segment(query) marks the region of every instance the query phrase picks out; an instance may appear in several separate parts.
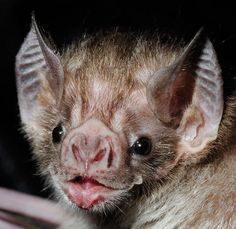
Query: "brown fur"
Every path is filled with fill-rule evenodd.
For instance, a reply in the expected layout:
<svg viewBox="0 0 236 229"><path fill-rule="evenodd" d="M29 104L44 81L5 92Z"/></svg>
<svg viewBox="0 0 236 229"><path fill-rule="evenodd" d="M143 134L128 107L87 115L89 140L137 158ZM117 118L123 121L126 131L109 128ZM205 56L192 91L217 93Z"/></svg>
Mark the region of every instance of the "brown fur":
<svg viewBox="0 0 236 229"><path fill-rule="evenodd" d="M197 157L179 160L176 154L178 137L171 128L166 127L157 120L150 110L145 99L141 101L136 99L145 97L145 86L150 76L156 71L174 62L175 61L183 47L161 45L158 39L130 36L116 32L116 33L98 35L86 38L68 48L62 53L61 58L65 74L63 96L59 107L55 106L57 98L54 98L46 82L37 100L42 108L40 113L35 114L36 126L26 126L25 130L32 143L35 155L39 163L40 170L43 175L47 175L49 184L55 184L52 178L65 176L60 164L60 146L54 146L51 139L52 129L61 121L67 131L79 125L91 117L97 117L117 132L119 128L113 123L115 113L122 112L122 120L119 120L122 129L128 137L130 132L139 132L141 128L139 125L146 125L151 133L155 133L152 138L155 143L153 154L140 162L137 158L132 158L134 164L130 165L131 156L128 155L126 164L128 171L134 173L138 172L144 174L144 185L134 187L124 198L123 204L118 203L115 210L106 213L107 217L94 214L91 218L95 219L99 228L236 228L236 211L235 207L236 199L235 191L236 187L235 169L236 165L235 127L236 117L236 106L235 95L226 100L224 113L217 139L213 142ZM94 82L98 85L102 85L103 90L96 94L93 87ZM131 181L132 177L124 172L121 177L125 174ZM123 183L130 182L124 178ZM58 195L61 191L56 187ZM132 97L133 93L140 94Z"/></svg>

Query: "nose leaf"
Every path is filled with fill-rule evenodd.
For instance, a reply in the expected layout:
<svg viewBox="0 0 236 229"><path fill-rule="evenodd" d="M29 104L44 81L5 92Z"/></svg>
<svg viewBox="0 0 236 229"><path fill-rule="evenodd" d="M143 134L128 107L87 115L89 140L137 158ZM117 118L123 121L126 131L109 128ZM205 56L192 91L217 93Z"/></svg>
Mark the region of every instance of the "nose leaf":
<svg viewBox="0 0 236 229"><path fill-rule="evenodd" d="M96 136L90 136L78 135L77 137L73 138L73 141L71 141L71 156L77 163L83 164L84 167L86 171L92 166L96 167L102 169L106 169L111 167L114 155L113 157L113 153L112 144L109 142L113 140L111 139L106 137Z"/></svg>
<svg viewBox="0 0 236 229"><path fill-rule="evenodd" d="M98 120L90 120L86 122L86 123L79 127L74 129L68 134L63 143L62 152L62 156L61 161L66 171L80 174L95 175L99 173L109 172L111 170L115 170L124 163L124 156L122 153L122 149L124 149L124 141L121 141L118 135L105 126L103 123Z"/></svg>

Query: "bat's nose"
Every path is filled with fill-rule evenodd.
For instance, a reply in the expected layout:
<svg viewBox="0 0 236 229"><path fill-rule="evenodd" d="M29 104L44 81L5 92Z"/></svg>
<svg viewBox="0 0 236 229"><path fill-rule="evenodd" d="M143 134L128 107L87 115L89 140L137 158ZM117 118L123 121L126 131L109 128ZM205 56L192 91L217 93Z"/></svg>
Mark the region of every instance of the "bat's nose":
<svg viewBox="0 0 236 229"><path fill-rule="evenodd" d="M112 145L112 137L108 136L102 137L104 136L85 136L80 134L75 138L71 141L71 155L78 163L82 163L86 165L86 169L91 166L90 165L94 164L99 167L107 168L111 167L113 160L114 156L113 155L114 153Z"/></svg>
<svg viewBox="0 0 236 229"><path fill-rule="evenodd" d="M101 121L92 119L88 121L79 127L72 130L68 135L63 143L61 161L64 167L71 171L77 171L80 173L95 173L112 169L116 169L121 166L121 165L124 160L124 155L125 151L124 140L121 141L121 139L118 134L114 132L103 123Z"/></svg>

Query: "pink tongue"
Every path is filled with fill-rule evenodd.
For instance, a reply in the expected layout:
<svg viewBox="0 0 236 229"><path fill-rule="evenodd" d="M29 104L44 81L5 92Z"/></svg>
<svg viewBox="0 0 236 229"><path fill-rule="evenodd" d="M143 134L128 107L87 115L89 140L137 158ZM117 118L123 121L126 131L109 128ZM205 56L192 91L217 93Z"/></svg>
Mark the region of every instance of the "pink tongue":
<svg viewBox="0 0 236 229"><path fill-rule="evenodd" d="M107 191L109 189L107 188L96 181L92 179L83 179L82 181L78 182L69 182L69 185L67 191L68 191L68 195L71 200L72 201L80 207L87 209L92 207L97 204L105 200L103 193Z"/></svg>
<svg viewBox="0 0 236 229"><path fill-rule="evenodd" d="M82 189L86 190L91 189L97 186L102 186L100 183L92 179L85 179L87 178L84 179L81 181L79 183Z"/></svg>

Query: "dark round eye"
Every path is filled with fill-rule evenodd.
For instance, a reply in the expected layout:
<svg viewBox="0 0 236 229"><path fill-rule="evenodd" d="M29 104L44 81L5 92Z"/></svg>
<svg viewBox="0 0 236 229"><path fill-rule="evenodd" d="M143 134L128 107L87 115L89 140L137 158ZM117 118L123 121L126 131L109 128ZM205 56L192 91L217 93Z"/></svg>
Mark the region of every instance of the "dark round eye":
<svg viewBox="0 0 236 229"><path fill-rule="evenodd" d="M132 152L136 154L143 155L147 155L151 152L152 146L151 140L149 138L145 137L142 137L138 139L132 146Z"/></svg>
<svg viewBox="0 0 236 229"><path fill-rule="evenodd" d="M52 134L52 140L54 144L60 143L63 133L63 129L61 124L59 124L53 129Z"/></svg>

